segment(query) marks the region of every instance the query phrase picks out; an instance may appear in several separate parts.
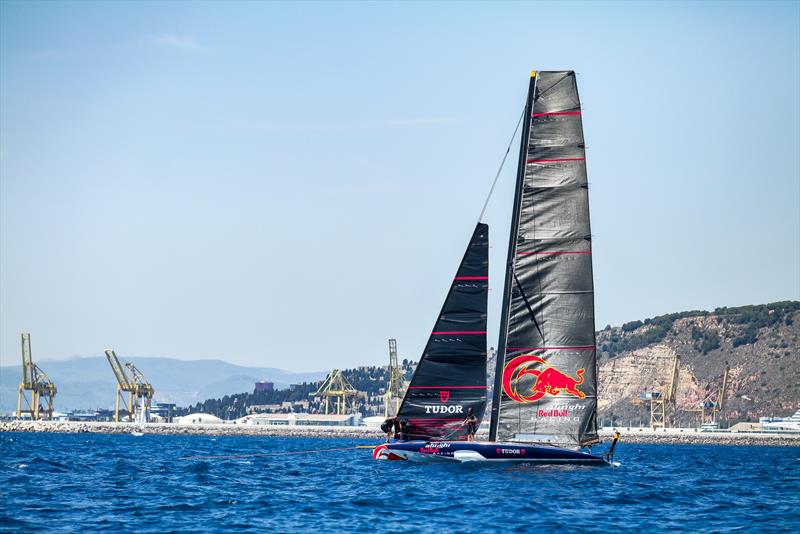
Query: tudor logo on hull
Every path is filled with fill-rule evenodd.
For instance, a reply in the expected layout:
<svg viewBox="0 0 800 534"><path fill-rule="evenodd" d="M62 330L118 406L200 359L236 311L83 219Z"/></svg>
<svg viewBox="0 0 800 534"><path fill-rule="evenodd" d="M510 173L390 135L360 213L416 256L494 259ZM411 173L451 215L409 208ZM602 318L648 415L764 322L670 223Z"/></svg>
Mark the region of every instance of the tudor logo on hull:
<svg viewBox="0 0 800 534"><path fill-rule="evenodd" d="M510 399L518 403L530 403L538 401L546 395L557 396L562 394L582 398L587 396L577 387L583 383L585 368L576 370L577 379L554 367L544 366L545 362L542 358L532 354L525 354L512 359L504 368L502 380L503 390ZM521 379L527 376L535 377L535 381L528 391L519 391L518 386ZM528 367L534 364L542 364L542 369L532 369Z"/></svg>

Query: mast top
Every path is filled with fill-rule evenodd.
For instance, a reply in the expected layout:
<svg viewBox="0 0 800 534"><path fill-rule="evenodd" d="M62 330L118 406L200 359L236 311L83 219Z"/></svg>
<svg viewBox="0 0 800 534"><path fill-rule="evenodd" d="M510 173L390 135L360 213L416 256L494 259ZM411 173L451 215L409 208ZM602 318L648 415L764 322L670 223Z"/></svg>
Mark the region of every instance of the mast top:
<svg viewBox="0 0 800 534"><path fill-rule="evenodd" d="M533 70L532 72L531 70L530 77L532 78L536 77L537 71Z"/></svg>

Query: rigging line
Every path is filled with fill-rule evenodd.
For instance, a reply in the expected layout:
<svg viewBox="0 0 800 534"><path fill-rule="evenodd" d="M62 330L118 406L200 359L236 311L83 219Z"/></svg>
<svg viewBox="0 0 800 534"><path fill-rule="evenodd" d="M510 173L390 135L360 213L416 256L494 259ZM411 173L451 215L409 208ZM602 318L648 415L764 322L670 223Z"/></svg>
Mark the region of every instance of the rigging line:
<svg viewBox="0 0 800 534"><path fill-rule="evenodd" d="M518 279L515 272L512 273L515 282L518 288L523 299L525 305L535 326L541 337L544 342L544 336L536 319L534 313L526 295L523 289L521 284Z"/></svg>
<svg viewBox="0 0 800 534"><path fill-rule="evenodd" d="M485 201L479 216L478 223L482 220L486 209L490 200L509 153L525 114L525 106L523 106L523 110L517 123L502 160Z"/></svg>

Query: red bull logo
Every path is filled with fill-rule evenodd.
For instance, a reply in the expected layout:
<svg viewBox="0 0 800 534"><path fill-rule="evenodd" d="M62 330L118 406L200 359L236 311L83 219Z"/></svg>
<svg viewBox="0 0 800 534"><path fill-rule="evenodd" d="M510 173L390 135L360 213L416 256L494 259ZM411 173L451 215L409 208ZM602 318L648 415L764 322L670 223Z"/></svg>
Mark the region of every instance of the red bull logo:
<svg viewBox="0 0 800 534"><path fill-rule="evenodd" d="M546 367L542 369L534 369L528 368L534 364L545 364L544 359L532 354L526 354L512 359L504 368L502 380L503 389L507 396L517 403L526 403L535 402L547 395L555 396L564 393L580 398L585 398L585 394L576 387L584 382L584 368L578 369L575 378L554 367ZM535 376L535 382L527 393L518 391L520 380L526 376Z"/></svg>

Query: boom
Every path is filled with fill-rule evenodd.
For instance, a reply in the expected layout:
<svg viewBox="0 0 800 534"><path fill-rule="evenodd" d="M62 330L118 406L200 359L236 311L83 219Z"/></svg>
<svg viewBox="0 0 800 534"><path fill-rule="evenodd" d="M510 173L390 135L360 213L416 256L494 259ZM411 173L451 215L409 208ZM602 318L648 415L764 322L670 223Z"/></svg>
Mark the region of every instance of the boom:
<svg viewBox="0 0 800 534"><path fill-rule="evenodd" d="M131 384L118 358L112 349L105 350L105 354L119 385L120 389L124 391L131 391Z"/></svg>

